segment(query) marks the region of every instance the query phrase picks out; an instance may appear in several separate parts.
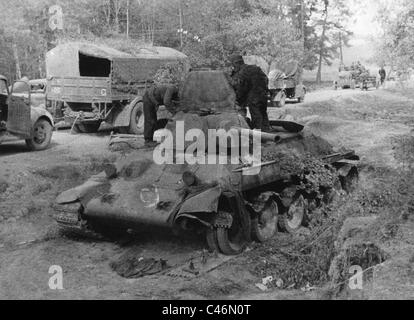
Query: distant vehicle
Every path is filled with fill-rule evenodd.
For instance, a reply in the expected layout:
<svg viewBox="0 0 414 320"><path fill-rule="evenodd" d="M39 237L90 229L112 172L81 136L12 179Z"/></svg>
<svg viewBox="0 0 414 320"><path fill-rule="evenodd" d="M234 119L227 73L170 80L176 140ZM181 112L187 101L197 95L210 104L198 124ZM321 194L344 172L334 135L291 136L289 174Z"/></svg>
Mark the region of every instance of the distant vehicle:
<svg viewBox="0 0 414 320"><path fill-rule="evenodd" d="M269 107L282 107L286 104L286 99L290 99L295 100L299 103L304 101L306 93L306 87L303 85L302 80L298 71L298 63L292 60L287 62L284 66L277 66L274 62L270 65L261 57L253 55L250 56L244 56L243 58L246 64L251 64L259 66L269 78L269 88L270 92L269 103Z"/></svg>
<svg viewBox="0 0 414 320"><path fill-rule="evenodd" d="M376 76L372 76L368 75L368 76L361 77L360 82L361 80L359 87L362 90L366 90L366 91L370 88L378 88L380 83L380 81Z"/></svg>
<svg viewBox="0 0 414 320"><path fill-rule="evenodd" d="M298 69L298 63L295 61L290 61L283 66L274 68L271 67L271 71L269 73L269 89L271 93L271 102L272 106L279 107L283 107L285 104L287 99L295 100L299 103L303 102L305 98L306 92L306 88L303 84Z"/></svg>
<svg viewBox="0 0 414 320"><path fill-rule="evenodd" d="M334 88L335 90L339 88L346 89L355 89L356 87L356 82L352 75L351 71L343 70L338 73L338 77L334 82Z"/></svg>
<svg viewBox="0 0 414 320"><path fill-rule="evenodd" d="M36 92L32 92L33 87L30 82L22 81L16 81L11 87L9 92L8 80L4 76L0 76L0 143L10 141L25 140L27 145L30 150L43 150L49 147L53 132L54 122L51 114L46 109L44 104L38 104L36 100ZM14 91L14 87L19 88L18 92Z"/></svg>
<svg viewBox="0 0 414 320"><path fill-rule="evenodd" d="M362 90L367 90L372 87L378 88L377 77L375 76L371 76L369 70L365 67L359 62L355 62L349 67L342 64L339 68L338 76L334 83L334 88L335 90L339 88L346 89L350 88L352 89L359 88Z"/></svg>
<svg viewBox="0 0 414 320"><path fill-rule="evenodd" d="M143 134L144 121L142 97L146 89L151 86L156 72L164 65L180 62L188 63L188 57L182 53L173 49L164 47L156 47L139 49L139 54L133 55L119 51L112 48L85 43L72 42L57 46L48 52L46 58L47 82L47 96L51 103L53 109L65 107L64 115L65 120L73 124L73 128L79 132L97 132L102 122L122 131L134 134ZM159 108L158 119L164 119L169 116L165 109Z"/></svg>

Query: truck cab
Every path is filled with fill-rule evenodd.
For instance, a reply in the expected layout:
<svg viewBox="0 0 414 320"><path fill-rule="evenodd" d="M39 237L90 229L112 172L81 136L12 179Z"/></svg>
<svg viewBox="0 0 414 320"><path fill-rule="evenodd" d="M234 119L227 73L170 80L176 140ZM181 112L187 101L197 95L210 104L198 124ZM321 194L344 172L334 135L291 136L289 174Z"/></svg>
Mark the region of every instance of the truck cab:
<svg viewBox="0 0 414 320"><path fill-rule="evenodd" d="M0 143L12 141L25 140L26 144L30 150L35 151L43 150L49 147L53 132L54 123L51 114L46 110L44 105L34 106L31 100L31 86L29 82L20 80L15 82L9 89L7 78L0 74Z"/></svg>

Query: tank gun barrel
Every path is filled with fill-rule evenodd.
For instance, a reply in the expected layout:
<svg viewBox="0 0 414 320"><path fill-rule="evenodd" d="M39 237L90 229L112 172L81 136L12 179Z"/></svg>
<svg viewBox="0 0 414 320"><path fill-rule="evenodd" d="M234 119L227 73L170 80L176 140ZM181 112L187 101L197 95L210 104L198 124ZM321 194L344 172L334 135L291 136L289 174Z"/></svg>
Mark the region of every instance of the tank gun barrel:
<svg viewBox="0 0 414 320"><path fill-rule="evenodd" d="M233 127L231 128L236 130L240 133L245 130L247 130L250 136L254 138L255 137L260 138L262 143L269 142L275 142L275 143L292 138L296 137L300 135L299 133L276 133L278 134L264 132L262 131L247 129L239 127Z"/></svg>

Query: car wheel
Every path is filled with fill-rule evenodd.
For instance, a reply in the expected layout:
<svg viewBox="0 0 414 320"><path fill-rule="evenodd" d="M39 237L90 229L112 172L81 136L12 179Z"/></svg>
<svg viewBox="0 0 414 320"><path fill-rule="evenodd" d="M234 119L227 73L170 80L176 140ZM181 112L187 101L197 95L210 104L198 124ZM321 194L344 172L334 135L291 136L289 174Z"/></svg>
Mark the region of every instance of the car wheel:
<svg viewBox="0 0 414 320"><path fill-rule="evenodd" d="M35 151L43 150L49 147L53 131L52 125L47 120L43 119L39 119L34 125L32 129L32 136L30 139L26 139L26 143L29 149Z"/></svg>

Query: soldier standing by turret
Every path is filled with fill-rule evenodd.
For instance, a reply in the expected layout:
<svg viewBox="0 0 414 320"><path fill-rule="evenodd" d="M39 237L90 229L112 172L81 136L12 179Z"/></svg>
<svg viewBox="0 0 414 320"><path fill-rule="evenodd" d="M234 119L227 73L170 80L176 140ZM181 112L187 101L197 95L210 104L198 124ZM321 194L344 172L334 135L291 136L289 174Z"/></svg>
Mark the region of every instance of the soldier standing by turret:
<svg viewBox="0 0 414 320"><path fill-rule="evenodd" d="M268 79L265 73L258 66L252 65L245 65L242 55L231 55L230 60L233 67L232 78L232 84L235 90L237 102L241 108L245 110L248 106L252 119L252 125L253 129L259 129L263 131L268 131L270 127L267 112L267 103Z"/></svg>

